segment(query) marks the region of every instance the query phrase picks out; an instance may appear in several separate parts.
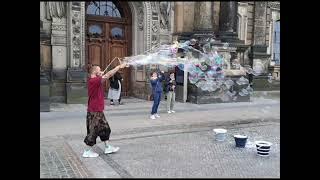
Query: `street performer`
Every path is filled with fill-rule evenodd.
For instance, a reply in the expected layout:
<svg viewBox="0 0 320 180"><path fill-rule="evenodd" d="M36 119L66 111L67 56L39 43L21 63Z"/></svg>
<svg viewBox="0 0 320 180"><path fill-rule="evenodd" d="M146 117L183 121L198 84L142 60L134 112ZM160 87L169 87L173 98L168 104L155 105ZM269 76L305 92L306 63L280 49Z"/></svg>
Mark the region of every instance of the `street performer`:
<svg viewBox="0 0 320 180"><path fill-rule="evenodd" d="M105 74L103 73L98 65L93 65L90 69L90 76L88 80L88 104L86 122L87 131L87 135L84 140L84 142L87 146L87 149L83 152L83 157L97 157L100 155L93 151L92 147L96 144L96 140L99 135L100 140L104 142L105 146L104 154L107 154L117 152L120 148L109 145L109 139L111 131L110 127L105 117L104 112L104 90L103 85L105 81L111 77L117 72L121 69L126 67L127 64L120 62L120 64L110 71Z"/></svg>

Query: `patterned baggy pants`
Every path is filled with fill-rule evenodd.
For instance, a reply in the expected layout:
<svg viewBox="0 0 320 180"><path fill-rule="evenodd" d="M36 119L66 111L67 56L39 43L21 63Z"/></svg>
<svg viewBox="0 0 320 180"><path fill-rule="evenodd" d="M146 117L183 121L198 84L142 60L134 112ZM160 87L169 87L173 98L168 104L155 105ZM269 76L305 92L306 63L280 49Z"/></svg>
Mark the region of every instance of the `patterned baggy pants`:
<svg viewBox="0 0 320 180"><path fill-rule="evenodd" d="M87 135L84 140L85 144L89 145L87 146L92 146L96 144L96 140L99 135L100 140L103 141L109 140L110 135L111 131L110 127L107 121L103 112L87 112L86 126L87 128Z"/></svg>

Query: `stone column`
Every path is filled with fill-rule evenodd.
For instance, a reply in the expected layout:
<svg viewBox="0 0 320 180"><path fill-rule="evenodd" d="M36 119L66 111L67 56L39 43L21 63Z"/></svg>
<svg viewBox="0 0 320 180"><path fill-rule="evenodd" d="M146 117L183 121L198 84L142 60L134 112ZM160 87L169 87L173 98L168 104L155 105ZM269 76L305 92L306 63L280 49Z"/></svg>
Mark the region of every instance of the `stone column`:
<svg viewBox="0 0 320 180"><path fill-rule="evenodd" d="M67 43L66 39L67 34L66 27L66 2L46 2L46 19L51 20L51 53L52 59L51 88L50 98L52 102L65 102L65 88L67 63Z"/></svg>
<svg viewBox="0 0 320 180"><path fill-rule="evenodd" d="M253 87L256 89L262 89L267 86L268 86L267 76L268 72L268 67L270 58L270 54L267 54L266 33L266 28L267 6L267 2L263 1L259 1L254 2L255 6L254 7L254 11L253 44L249 56L251 64L253 70L260 71L260 76L251 77L250 79L253 81Z"/></svg>
<svg viewBox="0 0 320 180"><path fill-rule="evenodd" d="M67 103L87 103L87 87L86 83L87 77L87 72L85 64L85 2L68 2L68 8L67 6L68 14L68 58L68 62L66 90L67 94Z"/></svg>
<svg viewBox="0 0 320 180"><path fill-rule="evenodd" d="M240 39L238 39L237 30L237 22L238 2L234 1L221 1L220 4L219 24L219 38L220 38L222 42L236 42Z"/></svg>
<svg viewBox="0 0 320 180"><path fill-rule="evenodd" d="M210 37L214 37L213 28L213 16L212 11L213 3L210 1L196 1L194 7L194 35L191 37L198 39L200 43L200 44Z"/></svg>
<svg viewBox="0 0 320 180"><path fill-rule="evenodd" d="M266 61L270 56L271 55L267 54L266 33L266 22L267 6L267 2L259 1L260 2L255 2L254 11L254 20L253 39L253 45L251 49L251 59L259 61L264 64L266 64L261 61ZM252 61L252 65L256 64ZM267 69L267 67L264 68Z"/></svg>
<svg viewBox="0 0 320 180"><path fill-rule="evenodd" d="M49 23L45 18L45 4L44 2L40 2L40 112L46 112L50 111L50 75L51 67L50 65L52 64L51 59L51 49L50 34L50 30L48 27L44 25L45 23L43 22Z"/></svg>
<svg viewBox="0 0 320 180"><path fill-rule="evenodd" d="M212 17L212 2L204 1L196 1L195 4L194 11L195 9L194 18L194 30L197 31L211 31L213 30Z"/></svg>

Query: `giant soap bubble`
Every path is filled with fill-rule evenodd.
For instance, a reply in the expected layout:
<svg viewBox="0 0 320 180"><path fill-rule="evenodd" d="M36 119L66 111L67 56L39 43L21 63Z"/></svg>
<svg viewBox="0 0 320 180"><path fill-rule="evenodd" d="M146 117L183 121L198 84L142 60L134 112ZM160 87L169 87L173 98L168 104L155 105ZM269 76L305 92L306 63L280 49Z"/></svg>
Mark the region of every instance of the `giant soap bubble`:
<svg viewBox="0 0 320 180"><path fill-rule="evenodd" d="M188 72L188 79L190 83L202 90L212 92L213 97L221 98L222 101L236 101L238 96L246 96L252 94L253 90L249 85L249 80L243 76L234 80L225 77L224 69L226 66L225 62L231 58L230 53L219 54L217 50L222 49L209 43L215 41L212 39L207 41L208 43L200 47L200 50L196 48L196 40L192 39L192 40L180 43L176 41L171 45L167 45L165 44L156 46L142 54L134 56L126 57L123 60L132 66L150 65L148 64L160 65L168 67L173 67L177 66L182 71ZM254 68L248 67L244 68L247 74L258 75L263 73L264 67L263 63L259 62L256 62ZM240 85L240 90L234 90L234 85ZM222 48L228 49L229 44L225 43ZM243 87L243 85L248 85L247 87ZM268 82L271 82L271 77Z"/></svg>

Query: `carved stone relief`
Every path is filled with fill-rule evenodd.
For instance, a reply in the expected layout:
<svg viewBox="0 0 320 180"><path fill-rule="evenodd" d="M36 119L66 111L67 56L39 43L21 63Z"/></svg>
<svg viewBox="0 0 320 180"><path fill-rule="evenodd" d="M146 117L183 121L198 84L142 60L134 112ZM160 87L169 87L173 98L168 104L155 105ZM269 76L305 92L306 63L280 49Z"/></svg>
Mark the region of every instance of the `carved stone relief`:
<svg viewBox="0 0 320 180"><path fill-rule="evenodd" d="M152 29L151 34L151 46L155 46L155 45L159 44L159 29L160 25L159 20L159 2L150 2L151 6L152 14L152 19L151 24L152 22L151 31Z"/></svg>
<svg viewBox="0 0 320 180"><path fill-rule="evenodd" d="M137 10L137 21L138 21L137 25L139 30L141 31L145 28L143 27L144 21L144 15L143 6L142 2L135 2L134 5L136 6Z"/></svg>
<svg viewBox="0 0 320 180"><path fill-rule="evenodd" d="M160 12L160 27L163 29L169 29L169 17L171 9L171 2L160 2L159 6Z"/></svg>
<svg viewBox="0 0 320 180"><path fill-rule="evenodd" d="M45 2L46 10L46 19L50 20L53 18L51 17L62 18L66 16L66 3L64 2Z"/></svg>
<svg viewBox="0 0 320 180"><path fill-rule="evenodd" d="M84 6L84 2L78 3L80 2L70 2L70 7L69 5L71 15L69 18L69 41L71 45L70 53L69 58L70 56L70 67L74 68L76 67L80 68L84 63L84 44L85 42L84 37L85 39L84 32L85 31L84 24L84 15L85 11Z"/></svg>
<svg viewBox="0 0 320 180"><path fill-rule="evenodd" d="M238 2L238 36L240 40L244 40L246 44L247 34L247 29L248 17L247 13L248 9L248 3L246 3Z"/></svg>
<svg viewBox="0 0 320 180"><path fill-rule="evenodd" d="M280 10L280 2L274 1L276 2L268 2L268 5L270 8Z"/></svg>

